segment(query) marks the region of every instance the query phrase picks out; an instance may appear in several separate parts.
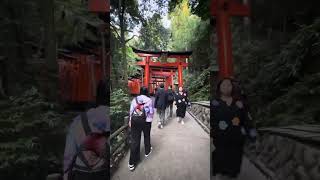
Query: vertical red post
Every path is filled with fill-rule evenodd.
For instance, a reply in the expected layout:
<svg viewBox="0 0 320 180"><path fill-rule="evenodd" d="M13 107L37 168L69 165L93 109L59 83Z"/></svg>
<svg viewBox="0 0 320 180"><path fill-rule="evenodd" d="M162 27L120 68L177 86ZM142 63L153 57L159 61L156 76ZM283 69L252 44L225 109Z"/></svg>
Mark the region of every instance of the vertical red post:
<svg viewBox="0 0 320 180"><path fill-rule="evenodd" d="M182 87L183 85L183 73L182 75L183 68L181 63L181 59L179 57L178 62L179 62L178 67L178 81L179 87Z"/></svg>
<svg viewBox="0 0 320 180"><path fill-rule="evenodd" d="M89 11L99 13L110 12L110 4L109 0L89 0L88 4L89 8Z"/></svg>
<svg viewBox="0 0 320 180"><path fill-rule="evenodd" d="M145 71L144 69L145 77L144 86L148 88L149 90L150 75L150 65L149 67L150 56L146 56L145 63L146 61L145 66Z"/></svg>
<svg viewBox="0 0 320 180"><path fill-rule="evenodd" d="M170 72L170 80L171 78L170 82L172 82L170 84L173 88L174 78L174 74L172 70Z"/></svg>
<svg viewBox="0 0 320 180"><path fill-rule="evenodd" d="M228 6L228 2L226 1L218 1L217 23L218 46L219 72L219 77L224 78L224 77L233 76L233 67L232 56L231 37L231 33L229 19Z"/></svg>
<svg viewBox="0 0 320 180"><path fill-rule="evenodd" d="M233 16L249 16L250 13L248 4L245 5L238 1L234 0L211 0L211 15L216 17L217 26L216 24L218 43L218 53L219 75L220 78L233 76L233 71L232 48L232 39L231 41L232 36L231 32L229 19Z"/></svg>

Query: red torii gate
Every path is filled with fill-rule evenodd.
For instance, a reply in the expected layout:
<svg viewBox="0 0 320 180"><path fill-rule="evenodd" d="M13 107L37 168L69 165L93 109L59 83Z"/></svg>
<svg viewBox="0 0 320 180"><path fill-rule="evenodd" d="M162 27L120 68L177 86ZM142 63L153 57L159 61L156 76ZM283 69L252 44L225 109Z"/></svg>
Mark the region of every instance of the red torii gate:
<svg viewBox="0 0 320 180"><path fill-rule="evenodd" d="M218 55L219 73L219 77L221 78L233 76L233 70L232 51L231 32L229 19L233 16L250 16L250 9L248 4L243 4L236 0L211 0L211 7L210 11L212 16L216 16L217 27L218 45Z"/></svg>
<svg viewBox="0 0 320 180"><path fill-rule="evenodd" d="M132 48L135 53L139 56L145 59L136 63L138 65L144 67L144 77L143 84L144 86L149 88L150 90L149 84L155 84L150 82L151 78L155 76L160 77L167 80L160 82L165 82L166 87L173 84L173 77L176 71L178 71L178 82L179 86L183 86L183 77L182 73L183 69L184 68L188 66L188 63L182 61L182 60L190 57L192 53L191 51L183 52L155 51L148 51L140 50L133 48ZM153 57L160 57L164 56L167 58L176 58L177 60L176 62L170 63L155 62L151 61L152 56ZM158 78L154 78L152 82L159 82Z"/></svg>

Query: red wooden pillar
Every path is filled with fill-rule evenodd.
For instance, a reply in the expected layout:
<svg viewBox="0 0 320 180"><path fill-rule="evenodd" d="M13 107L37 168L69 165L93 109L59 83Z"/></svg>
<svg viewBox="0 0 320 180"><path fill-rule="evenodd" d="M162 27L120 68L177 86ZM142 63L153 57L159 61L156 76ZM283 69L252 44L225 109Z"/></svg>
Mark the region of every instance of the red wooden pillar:
<svg viewBox="0 0 320 180"><path fill-rule="evenodd" d="M167 76L165 80L165 83L166 87L164 88L168 89L168 88L172 83L171 79L172 80L171 74L170 76Z"/></svg>
<svg viewBox="0 0 320 180"><path fill-rule="evenodd" d="M148 88L149 90L150 75L150 65L149 67L150 56L146 56L145 63L146 61L145 66L145 70L144 68L145 75L144 86Z"/></svg>
<svg viewBox="0 0 320 180"><path fill-rule="evenodd" d="M218 41L218 55L219 73L219 77L221 78L233 76L233 68L232 53L232 49L231 32L229 19L233 16L249 16L250 12L249 11L249 5L244 5L237 1L233 0L211 0L211 15L216 16L217 28L216 26L217 31Z"/></svg>
<svg viewBox="0 0 320 180"><path fill-rule="evenodd" d="M183 69L180 57L178 60L179 64L178 65L178 81L179 87L182 87L183 85L183 74L182 73Z"/></svg>
<svg viewBox="0 0 320 180"><path fill-rule="evenodd" d="M217 20L217 24L218 46L219 72L219 76L222 78L230 76L234 75L233 74L233 67L232 56L231 37L231 33L229 20L229 16L227 12L223 10L219 10L221 11L218 11Z"/></svg>
<svg viewBox="0 0 320 180"><path fill-rule="evenodd" d="M89 11L92 12L99 13L110 12L110 4L109 0L89 0L88 3Z"/></svg>

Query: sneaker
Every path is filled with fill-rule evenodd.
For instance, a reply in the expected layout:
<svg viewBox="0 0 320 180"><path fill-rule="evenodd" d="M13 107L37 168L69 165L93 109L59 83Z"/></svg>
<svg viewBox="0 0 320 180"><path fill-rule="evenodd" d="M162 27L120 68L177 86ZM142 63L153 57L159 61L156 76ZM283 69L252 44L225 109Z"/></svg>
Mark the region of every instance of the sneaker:
<svg viewBox="0 0 320 180"><path fill-rule="evenodd" d="M183 119L181 122L182 126L184 123Z"/></svg>
<svg viewBox="0 0 320 180"><path fill-rule="evenodd" d="M135 165L132 165L128 164L129 170L132 171L135 169Z"/></svg>
<svg viewBox="0 0 320 180"><path fill-rule="evenodd" d="M160 128L163 129L163 125L161 123Z"/></svg>
<svg viewBox="0 0 320 180"><path fill-rule="evenodd" d="M158 128L161 128L162 125L160 121L158 124Z"/></svg>
<svg viewBox="0 0 320 180"><path fill-rule="evenodd" d="M145 154L145 157L148 157L151 153L153 148L151 146L150 151L148 154Z"/></svg>
<svg viewBox="0 0 320 180"><path fill-rule="evenodd" d="M180 120L177 116L177 122L180 123Z"/></svg>

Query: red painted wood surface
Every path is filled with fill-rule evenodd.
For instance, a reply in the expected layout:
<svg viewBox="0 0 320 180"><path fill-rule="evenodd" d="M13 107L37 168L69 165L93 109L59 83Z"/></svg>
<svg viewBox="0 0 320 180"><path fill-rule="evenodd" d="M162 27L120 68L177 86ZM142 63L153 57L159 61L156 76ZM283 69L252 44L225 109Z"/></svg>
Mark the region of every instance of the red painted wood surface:
<svg viewBox="0 0 320 180"><path fill-rule="evenodd" d="M74 53L70 58L63 57L58 60L59 68L59 89L60 101L67 103L76 103L95 102L96 90L98 84L101 79L102 81L102 73L101 62L95 59L90 55L78 53Z"/></svg>
<svg viewBox="0 0 320 180"><path fill-rule="evenodd" d="M233 73L232 43L232 39L230 25L230 18L233 16L249 16L250 14L249 5L242 4L238 1L234 0L211 0L211 9L210 11L212 16L216 16L217 27L218 45L217 43L218 49L218 53L219 75L220 78L229 77L233 76L234 72Z"/></svg>
<svg viewBox="0 0 320 180"><path fill-rule="evenodd" d="M88 8L90 12L101 13L105 13L110 12L110 1L108 0L89 0L88 3Z"/></svg>
<svg viewBox="0 0 320 180"><path fill-rule="evenodd" d="M138 95L140 92L140 88L141 80L139 79L133 79L128 81L128 85L130 92L131 95Z"/></svg>

